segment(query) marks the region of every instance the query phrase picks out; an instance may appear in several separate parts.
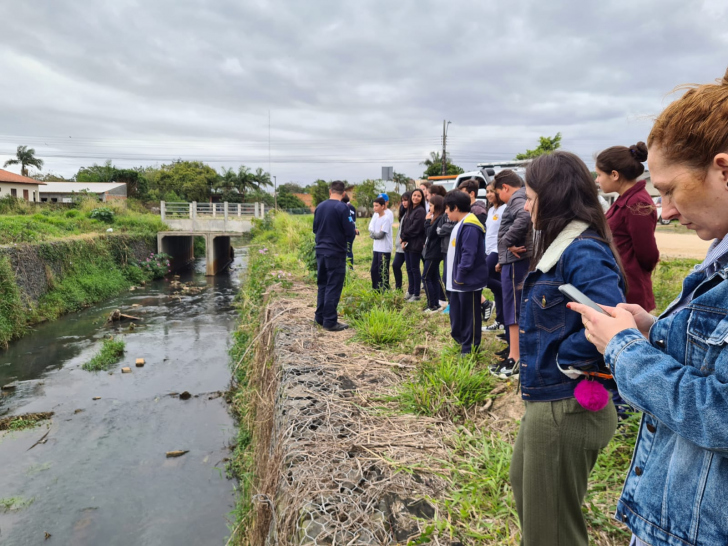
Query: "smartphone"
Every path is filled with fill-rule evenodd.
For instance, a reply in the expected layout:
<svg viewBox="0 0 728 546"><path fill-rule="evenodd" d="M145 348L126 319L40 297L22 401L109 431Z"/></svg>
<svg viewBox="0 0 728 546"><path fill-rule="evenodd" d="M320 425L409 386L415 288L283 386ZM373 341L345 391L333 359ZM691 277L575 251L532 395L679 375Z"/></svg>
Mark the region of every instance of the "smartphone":
<svg viewBox="0 0 728 546"><path fill-rule="evenodd" d="M557 289L569 299L574 302L585 305L603 314L608 315L603 309L587 296L571 284L563 284Z"/></svg>

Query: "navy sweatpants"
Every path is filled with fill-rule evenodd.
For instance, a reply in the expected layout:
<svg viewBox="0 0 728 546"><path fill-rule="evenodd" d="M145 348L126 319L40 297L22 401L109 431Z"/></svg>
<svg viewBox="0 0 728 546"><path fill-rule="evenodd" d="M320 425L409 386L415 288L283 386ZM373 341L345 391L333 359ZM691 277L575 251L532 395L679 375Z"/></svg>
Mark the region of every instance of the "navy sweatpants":
<svg viewBox="0 0 728 546"><path fill-rule="evenodd" d="M343 286L346 274L346 255L334 256L322 256L317 254L317 285L318 289L317 306L315 313L315 321L325 327L332 327L338 322L337 315L337 309Z"/></svg>
<svg viewBox="0 0 728 546"><path fill-rule="evenodd" d="M482 290L471 292L449 292L450 300L450 310L451 334L454 340L460 344L462 354L469 354L480 346L481 340L482 315L480 305Z"/></svg>
<svg viewBox="0 0 728 546"><path fill-rule="evenodd" d="M423 272L423 277L425 285L425 289L429 308L439 307L439 302L440 296L443 292L442 283L440 277L440 264L441 260L438 258L433 260L426 260Z"/></svg>
<svg viewBox="0 0 728 546"><path fill-rule="evenodd" d="M391 253L374 251L370 271L372 283L372 288L375 290L388 290L390 285L389 267L390 265Z"/></svg>

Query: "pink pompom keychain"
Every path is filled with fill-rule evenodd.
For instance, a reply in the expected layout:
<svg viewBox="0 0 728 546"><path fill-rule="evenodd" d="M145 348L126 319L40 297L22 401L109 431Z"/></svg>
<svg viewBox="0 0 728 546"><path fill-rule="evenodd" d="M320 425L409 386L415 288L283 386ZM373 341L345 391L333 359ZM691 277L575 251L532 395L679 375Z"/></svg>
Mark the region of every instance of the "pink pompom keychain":
<svg viewBox="0 0 728 546"><path fill-rule="evenodd" d="M576 399L583 408L594 412L599 411L607 405L610 399L610 395L606 388L600 383L587 377L580 381L575 388L574 393Z"/></svg>

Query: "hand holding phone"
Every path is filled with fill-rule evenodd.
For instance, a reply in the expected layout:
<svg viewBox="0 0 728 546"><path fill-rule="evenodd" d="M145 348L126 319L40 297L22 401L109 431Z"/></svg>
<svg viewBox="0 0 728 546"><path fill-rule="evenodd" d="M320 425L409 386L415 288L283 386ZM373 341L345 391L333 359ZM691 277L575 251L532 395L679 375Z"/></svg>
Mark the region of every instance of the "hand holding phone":
<svg viewBox="0 0 728 546"><path fill-rule="evenodd" d="M557 289L569 299L574 302L585 305L605 315L610 316L603 309L587 296L571 284L563 284Z"/></svg>

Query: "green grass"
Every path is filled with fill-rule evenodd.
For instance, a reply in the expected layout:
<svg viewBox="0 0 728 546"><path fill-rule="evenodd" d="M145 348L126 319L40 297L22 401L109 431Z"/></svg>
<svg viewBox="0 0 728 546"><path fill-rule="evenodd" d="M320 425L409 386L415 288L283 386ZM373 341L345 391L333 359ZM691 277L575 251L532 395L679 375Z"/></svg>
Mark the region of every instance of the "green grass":
<svg viewBox="0 0 728 546"><path fill-rule="evenodd" d="M359 318L353 320L352 324L356 331L356 338L360 341L378 347L390 345L397 345L412 335L414 326L411 316L401 311L390 310L379 307L375 307L366 312Z"/></svg>
<svg viewBox="0 0 728 546"><path fill-rule="evenodd" d="M653 285L653 291L655 296L656 306L656 311L661 312L678 296L681 290L683 280L701 260L689 259L672 259L668 260L661 260L652 275Z"/></svg>
<svg viewBox="0 0 728 546"><path fill-rule="evenodd" d="M83 364L82 369L89 371L98 371L107 370L122 359L125 351L125 342L121 340L115 340L111 338L103 340L102 348L87 362Z"/></svg>
<svg viewBox="0 0 728 546"><path fill-rule="evenodd" d="M10 199L0 199L0 245L7 244L34 243L59 239L90 233L101 233L110 228L116 233L154 234L166 228L159 215L149 213L132 202L113 202L104 204L89 200L78 203L73 209L61 208L52 204L30 204L18 202L12 204ZM112 222L107 222L89 217L94 209L101 207L110 207L114 213Z"/></svg>

